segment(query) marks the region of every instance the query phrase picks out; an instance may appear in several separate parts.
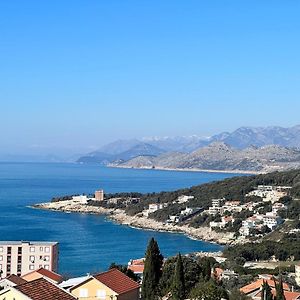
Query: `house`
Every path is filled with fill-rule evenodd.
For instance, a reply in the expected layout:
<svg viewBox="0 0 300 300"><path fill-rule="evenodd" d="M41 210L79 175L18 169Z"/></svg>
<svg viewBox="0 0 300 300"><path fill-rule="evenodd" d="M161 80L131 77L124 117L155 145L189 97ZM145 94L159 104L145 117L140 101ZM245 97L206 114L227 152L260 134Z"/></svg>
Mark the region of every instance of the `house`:
<svg viewBox="0 0 300 300"><path fill-rule="evenodd" d="M210 228L224 228L227 224L232 223L234 222L234 218L231 216L224 216L221 218L221 222L213 222L215 221L210 222Z"/></svg>
<svg viewBox="0 0 300 300"><path fill-rule="evenodd" d="M128 269L132 271L135 274L141 276L143 275L144 268L145 258L140 258L142 259L130 260L130 262L128 264Z"/></svg>
<svg viewBox="0 0 300 300"><path fill-rule="evenodd" d="M39 269L26 274L22 276L22 280L23 279L29 282L40 278L45 278L54 283L57 284L61 283L63 281L63 277L60 275L52 271L44 269L45 268L39 268Z"/></svg>
<svg viewBox="0 0 300 300"><path fill-rule="evenodd" d="M280 217L275 214L271 212L272 213L266 213L266 214L263 218L263 224L267 226L272 230L277 227L277 226L283 222L283 221Z"/></svg>
<svg viewBox="0 0 300 300"><path fill-rule="evenodd" d="M14 286L22 284L27 282L27 281L18 276L14 274L12 274L7 277L1 280L0 281L0 288L6 289L6 288L10 287L14 287Z"/></svg>
<svg viewBox="0 0 300 300"><path fill-rule="evenodd" d="M260 293L262 286L265 280L268 283L271 288L271 289L275 289L275 283L273 279L265 279L261 278L241 288L240 289L241 292L253 299L258 299L253 297L255 297ZM289 293L290 289L289 286L285 283L283 283L283 288L285 292L288 291ZM261 299L260 297L259 299Z"/></svg>
<svg viewBox="0 0 300 300"><path fill-rule="evenodd" d="M177 200L172 203L177 203L182 204L188 202L190 200L194 199L194 196L180 195L182 196L179 196Z"/></svg>
<svg viewBox="0 0 300 300"><path fill-rule="evenodd" d="M40 278L29 282L28 282L12 287L10 287L4 290L0 291L0 300L59 300L72 300L77 299L73 295L54 284L44 278Z"/></svg>
<svg viewBox="0 0 300 300"><path fill-rule="evenodd" d="M117 269L111 269L109 271L92 276L83 282L77 285L70 288L70 292L76 297L80 299L91 300L98 299L107 300L105 299L118 300L139 300L139 293L140 285L136 282Z"/></svg>

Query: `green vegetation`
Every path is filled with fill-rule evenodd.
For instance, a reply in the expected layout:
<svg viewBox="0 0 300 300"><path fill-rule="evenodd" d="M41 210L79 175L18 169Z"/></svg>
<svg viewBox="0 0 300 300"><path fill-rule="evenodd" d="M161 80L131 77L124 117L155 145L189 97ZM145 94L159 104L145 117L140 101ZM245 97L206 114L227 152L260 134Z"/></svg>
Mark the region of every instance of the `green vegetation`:
<svg viewBox="0 0 300 300"><path fill-rule="evenodd" d="M152 238L149 243L146 253L145 264L143 276L142 293L142 298L145 300L153 300L158 299L158 293L159 295L158 287L159 281L161 277L162 273L163 257L160 252L157 242Z"/></svg>
<svg viewBox="0 0 300 300"><path fill-rule="evenodd" d="M182 258L180 254L178 254L176 263L175 273L173 278L172 289L171 288L172 294L172 299L177 300L184 300L186 295L185 288L184 272Z"/></svg>
<svg viewBox="0 0 300 300"><path fill-rule="evenodd" d="M261 293L261 300L273 300L273 296L272 293L271 288L268 283L267 281L263 281Z"/></svg>
<svg viewBox="0 0 300 300"><path fill-rule="evenodd" d="M224 255L231 260L243 259L245 261L270 260L274 255L279 261L294 260L300 260L300 234L298 233L296 234L285 234L281 240L282 241L276 241L264 240L259 243L248 243L229 247L224 250Z"/></svg>

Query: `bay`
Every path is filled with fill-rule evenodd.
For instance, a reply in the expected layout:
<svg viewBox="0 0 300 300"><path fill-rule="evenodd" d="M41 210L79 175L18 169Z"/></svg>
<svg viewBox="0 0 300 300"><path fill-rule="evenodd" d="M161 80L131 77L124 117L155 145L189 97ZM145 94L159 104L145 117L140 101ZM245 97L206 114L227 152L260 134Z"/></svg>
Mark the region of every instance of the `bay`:
<svg viewBox="0 0 300 300"><path fill-rule="evenodd" d="M113 262L125 264L131 259L143 257L149 239L153 237L157 240L164 256L171 256L179 252L184 253L199 251L217 251L223 248L216 244L193 240L181 234L158 232L136 229L114 223L103 216L78 214L69 214L33 209L28 206L38 203L50 201L52 197L72 194L91 193L98 189L103 188L107 193L124 192L150 192L169 191L235 176L238 174L195 172L185 172L107 168L96 165L89 165L58 163L0 163L0 240L13 240L58 241L60 245L59 272L64 275L73 276L103 271Z"/></svg>

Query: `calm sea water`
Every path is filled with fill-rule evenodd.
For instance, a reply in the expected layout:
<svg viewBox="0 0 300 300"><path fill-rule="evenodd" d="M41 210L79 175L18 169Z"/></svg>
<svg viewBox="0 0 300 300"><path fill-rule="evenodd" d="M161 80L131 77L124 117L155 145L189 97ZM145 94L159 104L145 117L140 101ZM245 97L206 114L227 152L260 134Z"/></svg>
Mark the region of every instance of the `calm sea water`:
<svg viewBox="0 0 300 300"><path fill-rule="evenodd" d="M113 262L125 264L132 258L143 257L149 238L154 237L158 240L159 245L164 256L174 255L179 252L184 253L195 251L220 251L220 246L214 244L192 240L181 234L161 233L135 229L114 223L101 216L78 214L68 214L32 209L27 206L37 203L49 201L52 197L69 194L92 193L97 189L102 188L107 192L125 192L129 191L148 192L168 191L234 176L234 174L184 172L103 168L95 165L63 164L9 163L0 163L0 240L29 240L58 241L60 245L60 273L68 275L76 275L105 270Z"/></svg>

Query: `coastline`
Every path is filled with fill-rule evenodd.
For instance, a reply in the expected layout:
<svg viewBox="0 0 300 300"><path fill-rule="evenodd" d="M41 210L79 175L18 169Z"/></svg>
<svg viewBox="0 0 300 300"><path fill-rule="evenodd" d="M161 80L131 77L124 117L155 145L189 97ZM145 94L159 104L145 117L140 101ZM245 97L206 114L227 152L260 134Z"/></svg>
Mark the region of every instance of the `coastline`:
<svg viewBox="0 0 300 300"><path fill-rule="evenodd" d="M133 169L152 170L168 171L189 172L212 173L236 174L253 175L265 174L268 172L266 171L255 171L235 170L222 170L208 169L188 168L176 168L156 167L154 168L145 166L137 167L126 166L116 165L109 165L106 167L113 168Z"/></svg>
<svg viewBox="0 0 300 300"><path fill-rule="evenodd" d="M139 215L131 216L127 215L123 209L111 209L80 204L75 204L68 200L64 201L43 203L31 206L32 208L56 211L67 213L78 213L91 214L104 215L109 219L121 225L125 225L134 228L164 232L185 234L189 238L212 243L216 243L220 245L228 245L234 243L230 234L219 233L214 231L211 231L209 227L204 227L196 228L186 225L178 226L180 225L165 224Z"/></svg>

